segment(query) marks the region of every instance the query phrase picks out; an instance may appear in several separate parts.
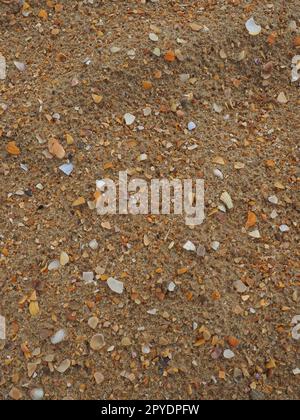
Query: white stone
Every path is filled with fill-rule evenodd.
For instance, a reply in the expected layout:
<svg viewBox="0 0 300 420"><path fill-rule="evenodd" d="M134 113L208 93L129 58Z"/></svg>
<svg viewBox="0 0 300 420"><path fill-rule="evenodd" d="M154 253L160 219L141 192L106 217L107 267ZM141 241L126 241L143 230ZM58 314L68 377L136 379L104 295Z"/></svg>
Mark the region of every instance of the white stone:
<svg viewBox="0 0 300 420"><path fill-rule="evenodd" d="M214 251L218 251L220 247L220 242L216 241L212 242L211 246Z"/></svg>
<svg viewBox="0 0 300 420"><path fill-rule="evenodd" d="M262 27L256 23L253 17L246 22L246 27L250 35L255 36L260 34L262 30Z"/></svg>
<svg viewBox="0 0 300 420"><path fill-rule="evenodd" d="M238 292L239 293L244 293L248 291L248 287L240 280L237 280L239 281L234 282L234 286Z"/></svg>
<svg viewBox="0 0 300 420"><path fill-rule="evenodd" d="M268 199L268 201L272 204L277 205L279 201L278 197L274 195L272 197L271 195Z"/></svg>
<svg viewBox="0 0 300 420"><path fill-rule="evenodd" d="M176 284L174 282L170 282L168 286L168 291L170 292L174 292L176 287Z"/></svg>
<svg viewBox="0 0 300 420"><path fill-rule="evenodd" d="M227 359L233 359L235 356L234 352L229 349L228 349L224 351L224 358Z"/></svg>
<svg viewBox="0 0 300 420"><path fill-rule="evenodd" d="M44 390L41 388L35 388L30 391L30 393L31 399L35 401L43 400L44 396Z"/></svg>
<svg viewBox="0 0 300 420"><path fill-rule="evenodd" d="M99 246L99 245L97 241L98 240L93 239L95 240L90 241L89 246L92 250L97 250Z"/></svg>
<svg viewBox="0 0 300 420"><path fill-rule="evenodd" d="M249 231L249 236L253 238L254 239L260 239L261 237L261 235L258 229L255 230L250 232Z"/></svg>
<svg viewBox="0 0 300 420"><path fill-rule="evenodd" d="M282 233L284 233L289 232L290 228L286 225L284 224L279 227L281 228L279 228Z"/></svg>
<svg viewBox="0 0 300 420"><path fill-rule="evenodd" d="M188 241L187 241L183 247L186 251L196 252L196 246L192 243L194 242Z"/></svg>
<svg viewBox="0 0 300 420"><path fill-rule="evenodd" d="M65 175L70 176L74 169L74 165L71 163L66 163L68 164L64 164L59 167L59 168Z"/></svg>
<svg viewBox="0 0 300 420"><path fill-rule="evenodd" d="M188 123L188 130L191 131L195 130L197 126L196 125L195 123L191 121L191 122Z"/></svg>
<svg viewBox="0 0 300 420"><path fill-rule="evenodd" d="M14 61L14 64L19 71L21 72L25 71L26 67L27 66L23 63L18 61Z"/></svg>
<svg viewBox="0 0 300 420"><path fill-rule="evenodd" d="M59 269L60 267L60 262L57 260L55 260L51 262L48 266L48 270L50 271L54 271Z"/></svg>
<svg viewBox="0 0 300 420"><path fill-rule="evenodd" d="M158 42L159 41L159 37L154 33L150 33L149 35L149 39L154 42Z"/></svg>
<svg viewBox="0 0 300 420"><path fill-rule="evenodd" d="M51 338L50 340L53 345L56 345L62 342L66 337L66 331L64 329L60 329L62 330L57 331Z"/></svg>
<svg viewBox="0 0 300 420"><path fill-rule="evenodd" d="M136 118L133 114L127 113L124 115L124 119L127 126L130 126L131 125L135 122Z"/></svg>
<svg viewBox="0 0 300 420"><path fill-rule="evenodd" d="M6 61L5 57L0 54L0 80L5 80L6 78Z"/></svg>
<svg viewBox="0 0 300 420"><path fill-rule="evenodd" d="M107 284L110 289L114 292L118 294L122 294L124 290L124 286L123 282L121 282L117 280L114 278L110 278L107 280Z"/></svg>
<svg viewBox="0 0 300 420"><path fill-rule="evenodd" d="M6 340L6 321L5 317L4 317L0 315L0 340Z"/></svg>
<svg viewBox="0 0 300 420"><path fill-rule="evenodd" d="M224 178L224 176L222 172L218 169L214 169L214 170L213 172L215 176L223 180Z"/></svg>
<svg viewBox="0 0 300 420"><path fill-rule="evenodd" d="M92 272L83 272L82 278L85 283L85 284L89 284L93 283L94 279L94 273Z"/></svg>

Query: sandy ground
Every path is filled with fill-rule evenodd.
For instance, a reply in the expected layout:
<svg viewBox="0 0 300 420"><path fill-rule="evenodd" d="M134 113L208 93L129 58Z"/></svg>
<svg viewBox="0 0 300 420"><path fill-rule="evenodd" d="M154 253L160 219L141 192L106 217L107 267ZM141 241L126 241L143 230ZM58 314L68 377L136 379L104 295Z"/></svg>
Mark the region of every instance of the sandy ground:
<svg viewBox="0 0 300 420"><path fill-rule="evenodd" d="M292 58L300 53L300 1L261 0L119 1L29 1L20 8L0 0L0 53L6 60L6 75L0 82L0 292L0 349L0 399L7 399L277 399L299 399L299 337L296 317L299 313L299 171L298 148L300 133L299 106L299 82L291 82ZM205 178L206 220L193 229L185 225L183 216L99 216L91 208L97 180L106 177L116 180L121 169L141 178ZM259 35L251 37L244 24L251 16L263 28ZM119 295L108 289L107 280L111 276L124 283L124 292ZM220 198L224 190L231 196L234 206L230 211L222 207ZM75 166L69 177L59 170L60 165L70 162ZM94 272L95 282L88 285L82 279L83 272ZM132 125L126 126L123 118L127 112L137 117ZM61 254L66 265L50 271L52 261L60 260ZM53 335L62 329L64 334L62 342L53 345ZM198 252L188 252L183 247L188 240L195 244ZM56 148L49 151L48 142L54 139ZM196 130L187 130L189 121L195 123ZM92 250L89 244L93 239L99 243ZM144 116L144 108L151 108L151 115ZM177 286L169 292L171 281ZM57 157L62 150L63 160Z"/></svg>

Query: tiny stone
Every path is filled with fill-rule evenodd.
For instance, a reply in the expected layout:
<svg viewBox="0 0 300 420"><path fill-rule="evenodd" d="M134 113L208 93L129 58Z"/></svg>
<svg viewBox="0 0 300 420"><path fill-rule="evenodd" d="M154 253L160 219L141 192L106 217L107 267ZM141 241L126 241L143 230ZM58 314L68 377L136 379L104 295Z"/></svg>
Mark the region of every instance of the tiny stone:
<svg viewBox="0 0 300 420"><path fill-rule="evenodd" d="M273 204L277 205L279 201L278 197L274 195L272 197L271 195L268 199L268 201L272 204Z"/></svg>
<svg viewBox="0 0 300 420"><path fill-rule="evenodd" d="M133 115L129 113L127 113L124 115L124 119L127 126L128 126L132 125L135 121L136 117Z"/></svg>
<svg viewBox="0 0 300 420"><path fill-rule="evenodd" d="M286 225L284 224L279 227L279 228L282 233L284 233L289 232L290 228Z"/></svg>
<svg viewBox="0 0 300 420"><path fill-rule="evenodd" d="M249 232L249 236L255 239L259 239L261 238L261 234L260 234L259 230L256 229L256 230Z"/></svg>
<svg viewBox="0 0 300 420"><path fill-rule="evenodd" d="M93 239L95 240L90 241L89 246L92 250L97 250L99 246L99 245L97 241L98 240Z"/></svg>
<svg viewBox="0 0 300 420"><path fill-rule="evenodd" d="M74 169L74 165L72 163L68 163L68 164L61 165L59 168L65 175L70 176Z"/></svg>
<svg viewBox="0 0 300 420"><path fill-rule="evenodd" d="M220 242L216 241L214 241L211 246L214 251L218 251L220 247Z"/></svg>
<svg viewBox="0 0 300 420"><path fill-rule="evenodd" d="M101 334L95 334L90 341L90 347L93 349L91 350L97 351L101 350L105 345L105 343L104 336Z"/></svg>
<svg viewBox="0 0 300 420"><path fill-rule="evenodd" d="M191 241L187 241L183 247L186 251L196 252L196 247Z"/></svg>
<svg viewBox="0 0 300 420"><path fill-rule="evenodd" d="M159 37L154 33L150 33L149 35L149 39L154 42L158 42L159 41Z"/></svg>
<svg viewBox="0 0 300 420"><path fill-rule="evenodd" d="M67 253L66 252L62 252L60 256L60 262L61 266L65 266L69 263L70 259Z"/></svg>
<svg viewBox="0 0 300 420"><path fill-rule="evenodd" d="M56 368L57 371L62 374L66 372L70 367L71 365L71 361L69 359L65 359L67 360L62 361L60 365Z"/></svg>
<svg viewBox="0 0 300 420"><path fill-rule="evenodd" d="M44 390L41 388L35 388L30 391L30 396L32 400L36 401L43 400L44 396Z"/></svg>
<svg viewBox="0 0 300 420"><path fill-rule="evenodd" d="M195 130L197 126L196 125L194 122L189 122L188 125L188 130L191 131Z"/></svg>
<svg viewBox="0 0 300 420"><path fill-rule="evenodd" d="M94 279L94 273L92 272L83 272L82 278L85 283L85 284L89 284L93 283Z"/></svg>
<svg viewBox="0 0 300 420"><path fill-rule="evenodd" d="M234 286L238 292L239 293L244 293L248 291L248 289L246 285L240 280L239 280L235 282L234 281Z"/></svg>
<svg viewBox="0 0 300 420"><path fill-rule="evenodd" d="M105 379L103 374L100 372L95 372L94 377L96 384L98 385L104 382L104 378Z"/></svg>
<svg viewBox="0 0 300 420"><path fill-rule="evenodd" d="M229 350L225 350L223 354L225 359L233 359L235 356L234 352L228 349Z"/></svg>
<svg viewBox="0 0 300 420"><path fill-rule="evenodd" d="M130 338L126 337L123 337L122 341L121 342L122 346L127 347L132 345Z"/></svg>
<svg viewBox="0 0 300 420"><path fill-rule="evenodd" d="M51 337L51 343L54 345L56 345L60 343L65 340L66 336L66 331L62 329L58 331Z"/></svg>
<svg viewBox="0 0 300 420"><path fill-rule="evenodd" d="M90 319L89 317L88 323L89 327L94 330L96 329L99 323L99 319L96 317L91 317Z"/></svg>
<svg viewBox="0 0 300 420"><path fill-rule="evenodd" d="M112 291L119 294L122 294L124 290L124 284L121 282L113 278L109 278L107 281L107 284Z"/></svg>
<svg viewBox="0 0 300 420"><path fill-rule="evenodd" d="M60 262L57 260L53 261L48 265L48 270L50 271L54 271L59 269L60 267Z"/></svg>
<svg viewBox="0 0 300 420"><path fill-rule="evenodd" d="M21 400L23 396L22 392L17 388L13 387L10 392L9 394L10 398L12 398L14 400Z"/></svg>
<svg viewBox="0 0 300 420"><path fill-rule="evenodd" d="M173 282L171 282L168 284L168 288L167 288L169 292L174 292L176 287L176 284Z"/></svg>

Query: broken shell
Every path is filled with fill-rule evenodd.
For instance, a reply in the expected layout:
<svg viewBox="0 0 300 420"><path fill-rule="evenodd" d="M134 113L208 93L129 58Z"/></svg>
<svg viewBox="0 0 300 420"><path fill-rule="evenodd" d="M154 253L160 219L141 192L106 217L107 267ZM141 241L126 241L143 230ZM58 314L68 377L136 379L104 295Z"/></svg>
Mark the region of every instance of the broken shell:
<svg viewBox="0 0 300 420"><path fill-rule="evenodd" d="M228 192L224 192L221 196L221 200L226 206L229 210L233 209L234 207L232 199Z"/></svg>
<svg viewBox="0 0 300 420"><path fill-rule="evenodd" d="M262 31L262 27L256 23L253 17L246 22L246 27L250 35L255 36L259 35L261 32Z"/></svg>

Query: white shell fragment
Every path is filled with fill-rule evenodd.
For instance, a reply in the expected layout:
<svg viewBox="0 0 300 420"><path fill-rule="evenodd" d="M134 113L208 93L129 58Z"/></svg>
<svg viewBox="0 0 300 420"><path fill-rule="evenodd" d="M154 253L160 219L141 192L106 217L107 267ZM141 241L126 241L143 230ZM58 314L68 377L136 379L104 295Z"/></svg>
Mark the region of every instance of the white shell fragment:
<svg viewBox="0 0 300 420"><path fill-rule="evenodd" d="M288 100L284 92L280 92L277 98L277 102L281 104L287 104L288 102Z"/></svg>
<svg viewBox="0 0 300 420"><path fill-rule="evenodd" d="M224 179L224 175L223 174L219 169L215 169L213 172L216 177L218 177L218 178L223 180Z"/></svg>
<svg viewBox="0 0 300 420"><path fill-rule="evenodd" d="M279 228L282 233L284 233L289 232L290 228L286 225L284 224L279 227L281 228Z"/></svg>
<svg viewBox="0 0 300 420"><path fill-rule="evenodd" d="M196 247L191 241L187 241L183 247L186 251L196 252Z"/></svg>
<svg viewBox="0 0 300 420"><path fill-rule="evenodd" d="M64 164L59 167L59 168L65 175L70 176L74 169L74 165L71 163L66 163L68 164Z"/></svg>
<svg viewBox="0 0 300 420"><path fill-rule="evenodd" d="M6 321L5 317L4 317L0 315L0 340L5 340L6 338Z"/></svg>
<svg viewBox="0 0 300 420"><path fill-rule="evenodd" d="M0 80L5 80L6 76L6 61L5 57L0 54Z"/></svg>
<svg viewBox="0 0 300 420"><path fill-rule="evenodd" d="M300 339L300 323L296 325L292 330L292 338L297 341Z"/></svg>
<svg viewBox="0 0 300 420"><path fill-rule="evenodd" d="M124 115L124 119L127 126L130 126L131 125L135 122L136 118L133 114L127 113Z"/></svg>
<svg viewBox="0 0 300 420"><path fill-rule="evenodd" d="M32 399L34 401L38 401L43 400L44 396L44 390L41 388L35 388L30 391L31 400Z"/></svg>
<svg viewBox="0 0 300 420"><path fill-rule="evenodd" d="M300 81L300 55L297 55L293 57L292 62L292 69L291 80L293 83L298 81L299 79Z"/></svg>
<svg viewBox="0 0 300 420"><path fill-rule="evenodd" d="M221 200L226 206L229 210L233 209L234 207L232 199L228 192L224 192L221 196Z"/></svg>
<svg viewBox="0 0 300 420"><path fill-rule="evenodd" d="M66 337L66 331L64 329L60 329L62 330L57 331L51 338L50 340L53 345L56 345L62 342Z"/></svg>
<svg viewBox="0 0 300 420"><path fill-rule="evenodd" d="M228 359L229 360L234 358L235 356L234 352L229 349L225 350L223 354L225 359Z"/></svg>
<svg viewBox="0 0 300 420"><path fill-rule="evenodd" d="M26 65L23 63L18 61L14 61L14 64L17 69L21 72L24 72L26 68Z"/></svg>
<svg viewBox="0 0 300 420"><path fill-rule="evenodd" d="M249 236L255 239L260 239L261 237L260 231L257 229L256 230L249 232Z"/></svg>
<svg viewBox="0 0 300 420"><path fill-rule="evenodd" d="M220 247L220 242L216 241L213 241L211 245L211 246L214 251L218 251Z"/></svg>
<svg viewBox="0 0 300 420"><path fill-rule="evenodd" d="M59 269L60 267L60 262L57 260L55 260L51 262L48 266L48 271L54 271Z"/></svg>
<svg viewBox="0 0 300 420"><path fill-rule="evenodd" d="M114 292L118 294L122 294L124 290L124 286L123 282L121 282L117 280L114 278L110 278L107 280L107 284L110 289Z"/></svg>
<svg viewBox="0 0 300 420"><path fill-rule="evenodd" d="M259 35L261 33L262 29L262 27L256 23L253 17L246 22L246 28L248 31L250 35L255 36Z"/></svg>
<svg viewBox="0 0 300 420"><path fill-rule="evenodd" d="M157 36L155 33L150 33L149 35L149 39L154 42L158 42L159 40L158 34Z"/></svg>
<svg viewBox="0 0 300 420"><path fill-rule="evenodd" d="M83 272L82 278L85 284L89 284L93 283L94 279L94 273L92 272Z"/></svg>
<svg viewBox="0 0 300 420"><path fill-rule="evenodd" d="M174 282L170 282L168 286L168 291L170 292L174 292L176 287L176 284Z"/></svg>
<svg viewBox="0 0 300 420"><path fill-rule="evenodd" d="M244 293L248 291L248 287L240 280L239 280L235 282L234 281L234 286L238 293Z"/></svg>
<svg viewBox="0 0 300 420"><path fill-rule="evenodd" d="M197 126L196 125L195 123L191 121L191 122L188 123L188 130L191 131L195 130Z"/></svg>

